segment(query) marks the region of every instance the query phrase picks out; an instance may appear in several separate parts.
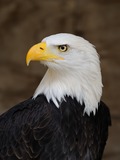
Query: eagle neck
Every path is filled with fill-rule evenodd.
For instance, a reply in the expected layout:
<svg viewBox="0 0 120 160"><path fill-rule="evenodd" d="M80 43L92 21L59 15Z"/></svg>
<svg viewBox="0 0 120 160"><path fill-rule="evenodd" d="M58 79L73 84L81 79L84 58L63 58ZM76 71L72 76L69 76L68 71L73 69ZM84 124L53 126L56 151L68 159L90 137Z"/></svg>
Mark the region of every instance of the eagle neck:
<svg viewBox="0 0 120 160"><path fill-rule="evenodd" d="M100 100L102 93L101 72L97 75L98 79L95 78L95 74L92 78L91 74L88 73L83 71L84 72L79 72L71 71L73 72L67 71L59 70L59 72L53 69L48 69L46 73L35 92L33 98L35 98L40 94L44 94L49 102L52 100L56 106L57 107L59 108L63 100L65 100L65 96L69 96L72 98L76 98L76 100L82 105L84 102L85 106L84 112L86 112L89 116L92 111L95 114L97 107L98 109L98 104Z"/></svg>

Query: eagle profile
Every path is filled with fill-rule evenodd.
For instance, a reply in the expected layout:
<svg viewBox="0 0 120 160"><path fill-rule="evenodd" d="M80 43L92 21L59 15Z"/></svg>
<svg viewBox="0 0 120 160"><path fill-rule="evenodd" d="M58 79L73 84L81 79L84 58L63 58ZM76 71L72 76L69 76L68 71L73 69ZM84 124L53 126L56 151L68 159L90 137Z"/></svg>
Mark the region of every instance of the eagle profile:
<svg viewBox="0 0 120 160"><path fill-rule="evenodd" d="M70 34L62 33L50 36L43 39L42 42L35 45L28 51L26 58L27 65L29 65L30 61L39 61L48 67L47 71L32 97L18 104L0 116L0 160L72 160L101 160L106 142L108 137L108 128L111 123L110 115L108 107L101 101L102 89L102 81L101 74L99 57L96 50L93 45L81 37L80 37Z"/></svg>

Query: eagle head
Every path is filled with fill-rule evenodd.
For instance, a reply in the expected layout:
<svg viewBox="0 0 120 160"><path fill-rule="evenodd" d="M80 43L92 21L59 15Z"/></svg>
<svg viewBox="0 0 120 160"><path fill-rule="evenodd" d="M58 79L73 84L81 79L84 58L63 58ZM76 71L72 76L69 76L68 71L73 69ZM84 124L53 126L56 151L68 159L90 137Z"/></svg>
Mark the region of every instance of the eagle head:
<svg viewBox="0 0 120 160"><path fill-rule="evenodd" d="M63 101L66 95L76 99L79 103L83 104L84 102L85 106L85 110L84 110L89 116L92 111L95 114L96 109L98 108L98 104L100 100L102 93L102 85L100 63L98 54L94 46L86 40L84 38L71 34L64 33L60 33L58 34L52 35L43 39L41 42L35 45L29 50L27 55L26 58L26 62L28 66L31 60L32 61L39 61L43 64L48 66L48 69L46 73L41 82L36 90L34 95L33 98L35 98L40 94L45 94L46 97L48 101L52 100L57 107L59 107L61 102Z"/></svg>

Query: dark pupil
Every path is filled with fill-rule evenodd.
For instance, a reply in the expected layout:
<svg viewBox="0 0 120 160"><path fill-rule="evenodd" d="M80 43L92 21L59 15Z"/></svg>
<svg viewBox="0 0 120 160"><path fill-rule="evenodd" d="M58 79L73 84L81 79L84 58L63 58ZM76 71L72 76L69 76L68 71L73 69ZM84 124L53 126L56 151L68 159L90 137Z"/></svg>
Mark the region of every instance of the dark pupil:
<svg viewBox="0 0 120 160"><path fill-rule="evenodd" d="M65 48L65 46L61 46L61 49L64 50Z"/></svg>

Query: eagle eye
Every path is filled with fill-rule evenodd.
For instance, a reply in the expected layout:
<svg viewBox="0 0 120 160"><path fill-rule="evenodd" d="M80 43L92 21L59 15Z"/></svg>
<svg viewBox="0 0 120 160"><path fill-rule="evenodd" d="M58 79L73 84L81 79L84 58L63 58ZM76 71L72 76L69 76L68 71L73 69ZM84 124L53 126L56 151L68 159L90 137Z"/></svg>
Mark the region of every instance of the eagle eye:
<svg viewBox="0 0 120 160"><path fill-rule="evenodd" d="M66 45L59 45L58 48L61 52L66 52L68 48L68 46Z"/></svg>

